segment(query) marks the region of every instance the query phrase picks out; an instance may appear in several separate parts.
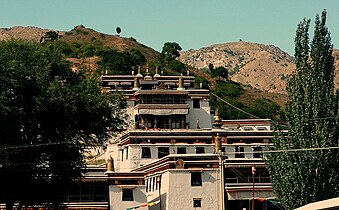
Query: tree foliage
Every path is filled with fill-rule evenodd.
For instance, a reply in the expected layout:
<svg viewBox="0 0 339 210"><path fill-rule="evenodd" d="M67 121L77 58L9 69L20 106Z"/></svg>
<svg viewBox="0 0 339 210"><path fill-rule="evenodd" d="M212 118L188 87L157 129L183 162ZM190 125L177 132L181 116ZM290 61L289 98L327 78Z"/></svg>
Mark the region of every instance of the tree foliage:
<svg viewBox="0 0 339 210"><path fill-rule="evenodd" d="M45 33L45 35L41 37L40 42L41 43L43 41L54 41L58 39L59 38L59 34L58 36L57 32L53 31L49 31Z"/></svg>
<svg viewBox="0 0 339 210"><path fill-rule="evenodd" d="M233 105L241 109L242 109L246 108L244 104L237 100L236 99L240 97L241 94L243 94L244 90L240 84L232 81L228 81L224 82L222 81L218 81L216 85L214 90L212 90L212 92L220 97L224 100ZM219 109L221 118L224 119L240 119L249 118L245 114L229 106L225 105L225 102L222 101L212 96L210 102L211 106L214 110Z"/></svg>
<svg viewBox="0 0 339 210"><path fill-rule="evenodd" d="M331 41L330 34L326 26L326 11L323 11L321 17L316 16L314 34L313 39L310 44L308 32L310 21L305 19L299 23L296 33L295 43L296 72L289 80L287 88L289 98L287 109L287 118L289 125L289 133L287 137L282 137L278 131L274 141L274 150L281 150L299 149L310 148L325 148L338 146L338 126L337 121L338 101L335 97L334 92L334 59L332 55L333 48ZM329 150L306 150L295 152L286 152L272 153L267 156L267 162L274 191L281 202L287 209L293 209L311 202L322 200L339 196L339 154L337 150Z"/></svg>
<svg viewBox="0 0 339 210"><path fill-rule="evenodd" d="M110 48L104 48L98 52L99 53L96 54L102 58L99 64L102 67L98 70L101 71L106 71L107 69L107 73L112 74L130 74L130 72L133 66L135 67L139 65L142 65L146 63L146 59L143 55L139 50L133 49L129 51L120 52L114 49Z"/></svg>
<svg viewBox="0 0 339 210"><path fill-rule="evenodd" d="M219 66L221 67L214 68L212 64L212 68L211 69L209 65L209 67L211 71L210 73L212 77L218 77L220 81L221 78L223 78L227 80L228 78L228 71L225 67Z"/></svg>
<svg viewBox="0 0 339 210"><path fill-rule="evenodd" d="M14 202L18 202L22 205L29 206L38 204L56 207L62 200L66 185L75 178L81 177L81 170L84 166L84 150L89 147L103 145L112 132L124 126L124 115L121 110L125 105L121 96L101 94L99 78L86 78L82 75L73 73L70 69L70 65L65 61L56 45L46 43L42 45L23 41L10 41L8 42L0 42L0 165L0 202L7 202L7 209L11 209Z"/></svg>
<svg viewBox="0 0 339 210"><path fill-rule="evenodd" d="M116 31L118 35L119 34L121 33L121 28L120 27L116 27Z"/></svg>
<svg viewBox="0 0 339 210"><path fill-rule="evenodd" d="M165 42L161 53L165 63L167 64L171 61L180 56L180 55L179 51L183 49L181 47L178 43L174 42Z"/></svg>

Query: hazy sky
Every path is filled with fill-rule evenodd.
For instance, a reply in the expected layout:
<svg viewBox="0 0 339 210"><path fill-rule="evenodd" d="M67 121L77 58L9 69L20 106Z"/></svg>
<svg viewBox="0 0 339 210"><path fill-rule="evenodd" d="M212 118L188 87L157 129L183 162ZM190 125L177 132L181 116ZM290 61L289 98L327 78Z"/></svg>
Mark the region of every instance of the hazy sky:
<svg viewBox="0 0 339 210"><path fill-rule="evenodd" d="M0 27L25 26L35 26L48 29L68 31L81 24L97 31L109 34L115 34L116 27L120 26L122 30L121 37L133 37L142 43L160 52L164 43L168 41L179 43L184 50L201 48L213 44L238 41L240 40L268 44L272 44L293 55L294 51L294 38L297 25L303 18L310 18L314 24L315 15L326 9L328 13L327 24L331 33L332 41L335 48L339 48L339 0L203 0L99 0L1 0L0 13Z"/></svg>

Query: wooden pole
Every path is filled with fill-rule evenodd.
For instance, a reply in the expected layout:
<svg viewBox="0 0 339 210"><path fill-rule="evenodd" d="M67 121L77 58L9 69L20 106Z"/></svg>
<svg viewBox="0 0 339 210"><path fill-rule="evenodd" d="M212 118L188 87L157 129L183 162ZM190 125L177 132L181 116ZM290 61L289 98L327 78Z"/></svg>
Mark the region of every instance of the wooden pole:
<svg viewBox="0 0 339 210"><path fill-rule="evenodd" d="M252 169L252 206L251 210L254 210L255 207L254 206L255 202L254 204L254 176L256 172L256 170L253 164Z"/></svg>
<svg viewBox="0 0 339 210"><path fill-rule="evenodd" d="M161 193L161 176L159 176L157 177L157 181L159 184L159 202L160 210L162 210L162 206Z"/></svg>

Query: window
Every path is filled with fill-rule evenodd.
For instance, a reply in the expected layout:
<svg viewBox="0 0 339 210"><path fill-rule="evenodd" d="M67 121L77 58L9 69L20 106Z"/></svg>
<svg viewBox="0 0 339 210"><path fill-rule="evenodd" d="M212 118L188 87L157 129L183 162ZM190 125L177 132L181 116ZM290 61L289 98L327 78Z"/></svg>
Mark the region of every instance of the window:
<svg viewBox="0 0 339 210"><path fill-rule="evenodd" d="M244 147L239 146L235 146L235 158L244 158L245 157L244 152Z"/></svg>
<svg viewBox="0 0 339 210"><path fill-rule="evenodd" d="M148 179L147 191L150 192L151 188L151 179Z"/></svg>
<svg viewBox="0 0 339 210"><path fill-rule="evenodd" d="M159 184L160 178L158 175L156 178L156 181L155 190L158 190L158 186L160 183Z"/></svg>
<svg viewBox="0 0 339 210"><path fill-rule="evenodd" d="M149 183L148 179L145 180L146 192L148 192L148 181Z"/></svg>
<svg viewBox="0 0 339 210"><path fill-rule="evenodd" d="M153 185L152 186L152 191L156 190L155 189L156 183L157 185L156 181L156 177L153 177L152 180Z"/></svg>
<svg viewBox="0 0 339 210"><path fill-rule="evenodd" d="M191 186L202 186L202 179L201 172L191 172Z"/></svg>
<svg viewBox="0 0 339 210"><path fill-rule="evenodd" d="M142 147L142 158L151 158L151 151L150 147Z"/></svg>
<svg viewBox="0 0 339 210"><path fill-rule="evenodd" d="M154 179L150 178L150 186L149 191L154 191L152 189L154 185L153 180Z"/></svg>
<svg viewBox="0 0 339 210"><path fill-rule="evenodd" d="M253 156L253 158L262 158L262 152L261 154L262 148L263 147L258 146L257 147L253 147L253 153L254 151Z"/></svg>
<svg viewBox="0 0 339 210"><path fill-rule="evenodd" d="M194 209L196 207L201 207L201 199L193 199L193 205Z"/></svg>
<svg viewBox="0 0 339 210"><path fill-rule="evenodd" d="M73 182L67 186L68 193L66 197L66 201L69 202L73 202L90 201L94 202L95 201L108 201L108 187L105 183L101 182L88 182L77 183Z"/></svg>
<svg viewBox="0 0 339 210"><path fill-rule="evenodd" d="M122 189L122 201L131 201L135 200L133 198L133 189Z"/></svg>
<svg viewBox="0 0 339 210"><path fill-rule="evenodd" d="M126 147L126 161L128 158L128 147Z"/></svg>
<svg viewBox="0 0 339 210"><path fill-rule="evenodd" d="M203 147L196 147L196 154L204 154L205 152L205 148Z"/></svg>
<svg viewBox="0 0 339 210"><path fill-rule="evenodd" d="M158 150L158 158L161 158L166 156L169 155L169 147L159 147Z"/></svg>
<svg viewBox="0 0 339 210"><path fill-rule="evenodd" d="M225 147L222 147L221 149L222 150L220 151L225 153Z"/></svg>
<svg viewBox="0 0 339 210"><path fill-rule="evenodd" d="M181 147L177 148L177 154L186 154L186 148L184 147Z"/></svg>
<svg viewBox="0 0 339 210"><path fill-rule="evenodd" d="M200 99L193 99L193 108L200 108Z"/></svg>

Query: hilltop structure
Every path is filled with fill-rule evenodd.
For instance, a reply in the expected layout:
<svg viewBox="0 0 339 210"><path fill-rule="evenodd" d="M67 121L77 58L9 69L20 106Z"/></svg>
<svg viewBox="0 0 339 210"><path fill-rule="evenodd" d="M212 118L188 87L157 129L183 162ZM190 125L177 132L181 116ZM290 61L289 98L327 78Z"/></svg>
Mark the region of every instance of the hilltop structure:
<svg viewBox="0 0 339 210"><path fill-rule="evenodd" d="M267 200L275 198L271 187L269 175L262 158L262 152L265 147L271 144L273 133L270 120L266 119L250 120L221 120L217 112L214 115L209 106L209 89L194 89L194 77L189 75L183 76L163 76L156 71L156 75L151 75L147 68L143 75L139 67L137 74L125 75L102 75L102 91L111 92L119 91L126 97L130 126L118 139L113 139L102 157L108 161L104 164L88 167L84 180L75 189L88 189L83 191L76 190L68 196L68 208L81 208L122 210L133 209L187 210L192 209L229 209L236 210L251 209L262 210L279 208Z"/></svg>

